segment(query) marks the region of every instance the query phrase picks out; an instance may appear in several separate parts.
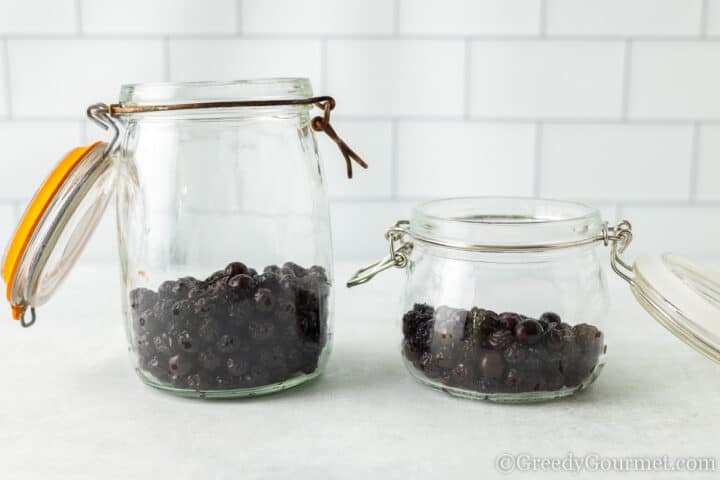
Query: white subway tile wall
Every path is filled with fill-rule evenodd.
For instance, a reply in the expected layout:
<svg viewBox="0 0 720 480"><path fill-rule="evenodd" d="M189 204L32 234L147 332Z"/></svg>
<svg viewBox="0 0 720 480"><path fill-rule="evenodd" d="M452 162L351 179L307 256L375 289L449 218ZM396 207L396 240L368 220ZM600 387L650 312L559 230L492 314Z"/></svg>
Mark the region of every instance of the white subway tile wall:
<svg viewBox="0 0 720 480"><path fill-rule="evenodd" d="M151 6L147 0L80 0L80 11L81 29L82 33L100 34L232 34L237 32L237 2L233 0L205 0L201 2L194 0L153 0Z"/></svg>
<svg viewBox="0 0 720 480"><path fill-rule="evenodd" d="M469 91L471 115L477 117L561 118L566 117L614 118L621 116L622 107L624 48L622 42L518 41L483 41L471 43L471 70Z"/></svg>
<svg viewBox="0 0 720 480"><path fill-rule="evenodd" d="M398 166L399 174L397 190L400 196L410 198L464 196L477 194L530 196L533 192L534 180L535 127L531 124L495 124L452 122L404 122L398 126Z"/></svg>
<svg viewBox="0 0 720 480"><path fill-rule="evenodd" d="M547 0L547 33L553 35L589 36L594 35L601 37L626 36L691 36L696 34L702 18L703 0Z"/></svg>
<svg viewBox="0 0 720 480"><path fill-rule="evenodd" d="M702 201L716 202L720 202L720 125L706 125L701 128L699 132L699 163L697 173L697 187L696 194L698 199Z"/></svg>
<svg viewBox="0 0 720 480"><path fill-rule="evenodd" d="M720 0L269 0L147 1L73 0L0 0L0 243L5 243L22 209L51 165L76 143L105 135L82 117L88 103L116 100L121 83L277 76L308 76L318 93L336 96L335 126L343 138L371 164L368 172L356 167L354 180L346 180L344 162L329 139L317 137L331 198L337 259L364 258L385 254L383 229L408 214L413 203L439 196L496 194L549 196L591 202L611 221L627 216L635 225L636 250L670 250L699 255L720 256ZM114 215L110 211L81 261L115 261Z"/></svg>
<svg viewBox="0 0 720 480"><path fill-rule="evenodd" d="M426 35L430 34L469 35L487 34L500 35L531 35L540 33L541 0L446 0L442 1L432 0L399 0L398 31L402 34Z"/></svg>

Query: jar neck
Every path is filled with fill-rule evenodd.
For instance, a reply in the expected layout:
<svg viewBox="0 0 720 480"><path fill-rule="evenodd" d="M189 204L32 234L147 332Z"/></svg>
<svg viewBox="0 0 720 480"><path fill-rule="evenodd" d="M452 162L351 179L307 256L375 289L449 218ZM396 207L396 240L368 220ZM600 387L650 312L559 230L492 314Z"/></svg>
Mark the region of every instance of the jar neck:
<svg viewBox="0 0 720 480"><path fill-rule="evenodd" d="M312 97L313 91L309 80L304 78L269 78L267 79L258 79L216 82L149 83L124 85L121 89L119 102L124 105L134 105L138 106L231 101L256 100L300 99Z"/></svg>
<svg viewBox="0 0 720 480"><path fill-rule="evenodd" d="M602 220L597 209L578 203L528 198L494 197L473 197L432 201L417 206L412 213L409 230L411 236L426 243L453 248L489 252L506 250L510 252L526 247L540 251L574 247L594 243L603 236L606 225Z"/></svg>

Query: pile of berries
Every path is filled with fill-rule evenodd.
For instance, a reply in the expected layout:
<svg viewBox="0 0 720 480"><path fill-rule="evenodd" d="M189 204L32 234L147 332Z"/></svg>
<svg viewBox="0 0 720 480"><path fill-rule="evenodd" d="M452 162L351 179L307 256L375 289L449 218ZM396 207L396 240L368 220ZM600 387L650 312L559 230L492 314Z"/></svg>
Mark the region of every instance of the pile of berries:
<svg viewBox="0 0 720 480"><path fill-rule="evenodd" d="M257 387L281 382L298 375L315 373L327 336L328 300L330 284L325 270L317 265L306 269L290 261L281 267L268 265L261 274L239 262L234 262L204 280L187 277L163 282L156 291L140 288L131 291L129 300L132 319L133 348L138 357L139 368L160 383L177 388L201 391Z"/></svg>
<svg viewBox="0 0 720 480"><path fill-rule="evenodd" d="M511 312L499 313L475 307L468 311L442 306L436 308L423 304L416 304L403 316L403 354L425 377L448 386L484 393L517 393L541 391L556 391L566 387L578 387L590 377L606 350L603 333L593 325L585 324L570 325L561 321L560 315L550 312L543 313L538 320Z"/></svg>

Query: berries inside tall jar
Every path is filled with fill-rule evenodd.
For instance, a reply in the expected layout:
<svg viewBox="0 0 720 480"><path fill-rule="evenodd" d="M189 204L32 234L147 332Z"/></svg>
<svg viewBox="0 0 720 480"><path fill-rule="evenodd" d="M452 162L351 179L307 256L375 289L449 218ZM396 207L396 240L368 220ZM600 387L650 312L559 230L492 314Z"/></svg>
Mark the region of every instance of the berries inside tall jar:
<svg viewBox="0 0 720 480"><path fill-rule="evenodd" d="M326 270L319 266L303 267L292 262L264 267L261 273L240 262L234 262L204 279L186 277L164 281L156 289L138 288L130 292L129 305L132 317L131 336L133 349L138 358L138 372L149 381L160 386L183 390L201 391L251 389L284 382L294 378L315 373L326 343L328 320L328 302L330 283Z"/></svg>

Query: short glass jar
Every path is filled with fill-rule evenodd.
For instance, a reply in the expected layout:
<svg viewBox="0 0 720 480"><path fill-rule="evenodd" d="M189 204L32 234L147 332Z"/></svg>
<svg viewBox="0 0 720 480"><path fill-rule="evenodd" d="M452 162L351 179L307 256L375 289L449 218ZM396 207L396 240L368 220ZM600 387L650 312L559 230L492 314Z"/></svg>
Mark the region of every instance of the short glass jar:
<svg viewBox="0 0 720 480"><path fill-rule="evenodd" d="M608 308L606 283L596 247L608 241L608 229L596 209L577 203L525 198L458 198L428 202L415 207L409 222L401 220L387 232L392 254L387 259L359 272L349 285L362 283L389 266L402 266L406 273L402 318L402 356L409 371L418 381L457 396L506 402L544 400L570 395L590 385L601 373L607 348L603 325Z"/></svg>
<svg viewBox="0 0 720 480"><path fill-rule="evenodd" d="M308 79L286 78L237 81L124 85L117 105L91 105L87 115L114 134L112 141L75 149L57 166L31 203L9 248L2 270L14 316L27 327L35 321L35 307L44 303L67 274L91 234L113 193L116 199L124 320L133 366L145 383L183 396L228 397L260 395L290 388L321 375L328 357L332 335L332 248L326 185L313 131L324 131L338 144L350 171L351 160L366 166L335 133L328 120L336 102L330 97L314 97ZM323 109L323 116L309 117L313 105Z"/></svg>

